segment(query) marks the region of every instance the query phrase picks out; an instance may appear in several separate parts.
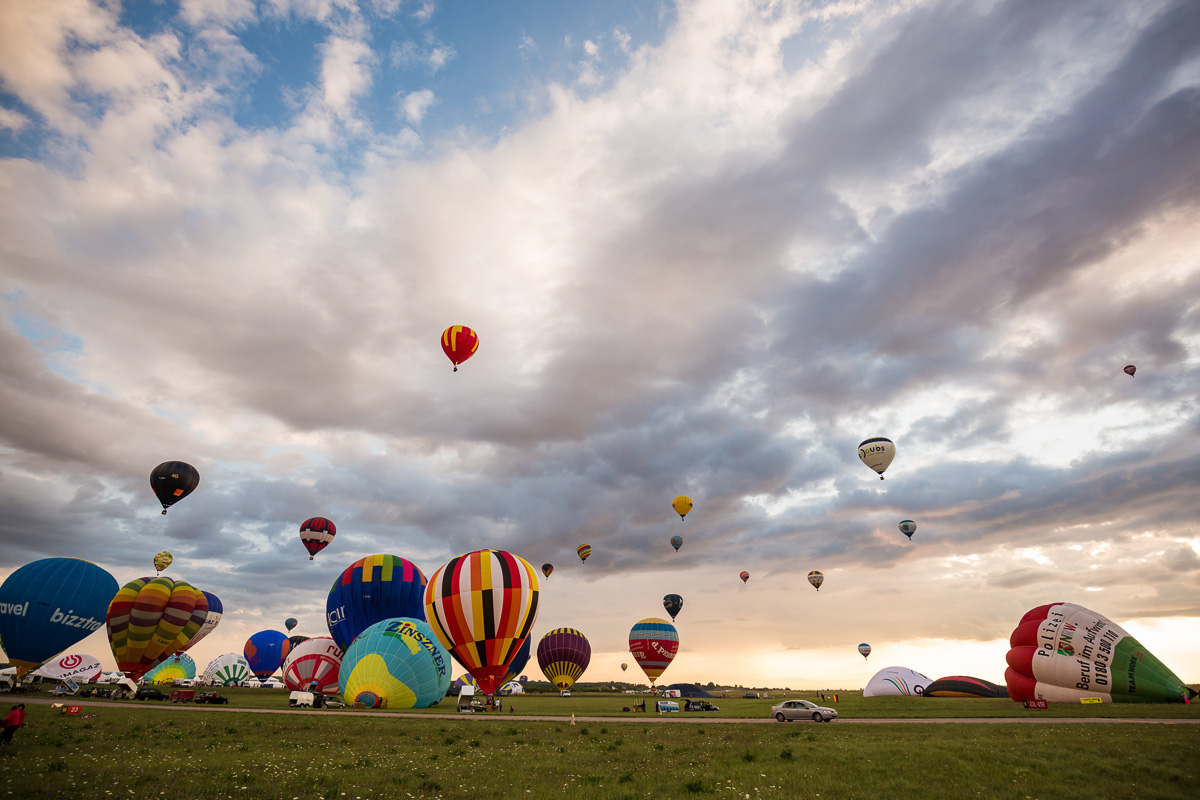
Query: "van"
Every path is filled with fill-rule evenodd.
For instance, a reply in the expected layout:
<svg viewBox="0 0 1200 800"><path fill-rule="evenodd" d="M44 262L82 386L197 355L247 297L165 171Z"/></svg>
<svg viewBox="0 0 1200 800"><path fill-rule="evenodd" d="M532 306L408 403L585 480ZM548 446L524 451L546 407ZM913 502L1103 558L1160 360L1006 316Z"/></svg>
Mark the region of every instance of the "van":
<svg viewBox="0 0 1200 800"><path fill-rule="evenodd" d="M679 712L679 705L677 701L663 700L659 700L656 704L656 710L660 713Z"/></svg>
<svg viewBox="0 0 1200 800"><path fill-rule="evenodd" d="M666 689L662 691L661 696L667 698L681 698L681 690L675 689Z"/></svg>
<svg viewBox="0 0 1200 800"><path fill-rule="evenodd" d="M312 692L294 691L289 694L288 705L291 708L301 708L303 707L312 708L314 704L314 696Z"/></svg>

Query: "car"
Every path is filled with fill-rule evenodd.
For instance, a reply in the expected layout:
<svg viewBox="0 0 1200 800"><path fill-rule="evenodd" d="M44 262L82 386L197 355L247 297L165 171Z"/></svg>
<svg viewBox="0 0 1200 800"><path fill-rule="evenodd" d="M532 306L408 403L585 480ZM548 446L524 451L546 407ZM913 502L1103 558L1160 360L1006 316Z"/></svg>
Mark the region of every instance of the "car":
<svg viewBox="0 0 1200 800"><path fill-rule="evenodd" d="M570 690L561 690L560 692L560 696L563 697L571 697L571 693Z"/></svg>
<svg viewBox="0 0 1200 800"><path fill-rule="evenodd" d="M683 710L688 712L695 711L720 711L719 707L707 701L701 700L687 700Z"/></svg>
<svg viewBox="0 0 1200 800"><path fill-rule="evenodd" d="M748 692L743 694L743 699L759 699L759 694L756 692Z"/></svg>
<svg viewBox="0 0 1200 800"><path fill-rule="evenodd" d="M168 695L154 687L145 687L137 689L136 700L151 700L164 701L168 699Z"/></svg>
<svg viewBox="0 0 1200 800"><path fill-rule="evenodd" d="M194 703L217 704L228 704L230 700L216 692L204 692L196 695L194 699Z"/></svg>
<svg viewBox="0 0 1200 800"><path fill-rule="evenodd" d="M804 719L810 719L816 722L830 722L838 717L838 711L825 707L821 707L807 700L787 700L771 708L771 714L778 722L787 722Z"/></svg>

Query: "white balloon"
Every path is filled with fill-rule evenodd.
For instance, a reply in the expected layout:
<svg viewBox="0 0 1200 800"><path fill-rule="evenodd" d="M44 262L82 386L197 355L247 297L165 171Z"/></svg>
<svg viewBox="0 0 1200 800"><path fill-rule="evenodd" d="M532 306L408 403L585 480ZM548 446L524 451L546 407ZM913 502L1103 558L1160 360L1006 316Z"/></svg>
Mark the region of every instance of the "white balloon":
<svg viewBox="0 0 1200 800"><path fill-rule="evenodd" d="M861 442L858 449L858 453L861 460L881 476L891 463L895 455L895 445L891 440L884 437L874 437Z"/></svg>
<svg viewBox="0 0 1200 800"><path fill-rule="evenodd" d="M46 663L32 674L54 680L72 680L78 682L85 682L92 681L99 677L101 670L100 661L95 657L84 654L71 654L61 656Z"/></svg>
<svg viewBox="0 0 1200 800"><path fill-rule="evenodd" d="M924 690L932 681L927 676L908 668L892 666L882 669L871 678L863 692L863 697L906 696L919 696L923 694Z"/></svg>

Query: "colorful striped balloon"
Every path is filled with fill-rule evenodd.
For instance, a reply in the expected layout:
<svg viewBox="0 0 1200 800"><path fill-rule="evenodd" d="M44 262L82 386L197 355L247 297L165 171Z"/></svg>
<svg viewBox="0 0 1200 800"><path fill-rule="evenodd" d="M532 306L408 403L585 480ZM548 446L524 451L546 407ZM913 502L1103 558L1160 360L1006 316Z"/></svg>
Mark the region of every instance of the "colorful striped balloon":
<svg viewBox="0 0 1200 800"><path fill-rule="evenodd" d="M426 577L415 564L399 556L384 554L376 554L360 559L344 570L334 583L327 598L327 623L331 636L343 651L347 650L355 638L375 623L391 618L412 618L420 620L425 618L425 599Z"/></svg>
<svg viewBox="0 0 1200 800"><path fill-rule="evenodd" d="M203 674L204 684L218 686L236 685L242 682L250 680L253 676L249 665L242 654L230 653L221 655L211 661L206 668Z"/></svg>
<svg viewBox="0 0 1200 800"><path fill-rule="evenodd" d="M581 560L585 562L587 558L591 555L592 549L590 545L585 543L578 546L577 549L577 553Z"/></svg>
<svg viewBox="0 0 1200 800"><path fill-rule="evenodd" d="M454 366L453 371L457 372L458 365L469 359L478 350L479 340L477 333L467 326L454 325L447 328L443 333L441 339L442 348L447 357L451 360Z"/></svg>
<svg viewBox="0 0 1200 800"><path fill-rule="evenodd" d="M629 637L629 646L632 656L648 677L652 685L671 663L679 648L679 640L677 630L670 622L657 618L647 618L636 623L631 630Z"/></svg>
<svg viewBox="0 0 1200 800"><path fill-rule="evenodd" d="M176 680L189 680L195 678L197 669L194 660L188 654L181 654L167 659L146 673L144 680L147 685L170 685Z"/></svg>
<svg viewBox="0 0 1200 800"><path fill-rule="evenodd" d="M200 630L208 616L208 601L202 592L186 582L164 577L151 578L145 577L129 582L119 590L109 606L106 621L110 644L119 670L135 680L171 655L182 650Z"/></svg>
<svg viewBox="0 0 1200 800"><path fill-rule="evenodd" d="M187 642L186 646L180 649L185 651L193 647L206 637L219 623L223 614L223 605L216 595L207 591L201 591L208 603L205 619L199 631Z"/></svg>
<svg viewBox="0 0 1200 800"><path fill-rule="evenodd" d="M156 574L166 569L173 561L173 557L171 553L167 551L161 551L154 556L153 561L153 565L156 570Z"/></svg>
<svg viewBox="0 0 1200 800"><path fill-rule="evenodd" d="M299 534L303 544L308 552L311 560L332 541L336 533L336 525L330 520L323 517L315 517L306 520L301 524Z"/></svg>
<svg viewBox="0 0 1200 800"><path fill-rule="evenodd" d="M326 694L336 694L339 690L339 671L344 654L331 637L317 637L308 639L290 649L283 665L283 680L288 689L294 691L315 691ZM312 689L313 682L317 684L316 688Z"/></svg>
<svg viewBox="0 0 1200 800"><path fill-rule="evenodd" d="M425 612L433 632L454 656L475 678L482 692L490 696L503 681L509 665L529 635L538 611L539 587L536 570L525 560L508 552L493 550L481 550L458 556L439 569L430 580L425 590Z"/></svg>
<svg viewBox="0 0 1200 800"><path fill-rule="evenodd" d="M540 640L537 650L538 663L548 680L559 690L569 689L573 683L579 679L590 662L591 650L590 643L580 631L572 628L559 628L549 632Z"/></svg>

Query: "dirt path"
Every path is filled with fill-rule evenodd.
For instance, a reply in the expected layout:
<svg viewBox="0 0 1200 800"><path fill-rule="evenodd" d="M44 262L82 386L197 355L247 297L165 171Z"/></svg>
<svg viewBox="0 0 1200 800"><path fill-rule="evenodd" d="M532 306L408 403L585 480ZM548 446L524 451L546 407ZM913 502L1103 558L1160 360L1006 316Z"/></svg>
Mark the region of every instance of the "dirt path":
<svg viewBox="0 0 1200 800"><path fill-rule="evenodd" d="M264 709L232 708L221 706L170 703L165 701L141 701L132 707L159 710L172 710L202 713L234 713L343 716L426 719L507 720L570 724L573 718L495 713L479 714L427 714L362 710ZM837 724L943 724L952 723L975 724L1142 724L1187 725L1200 724L1200 719L1112 718L1094 718L1030 716L1026 717L971 718L838 718ZM626 716L611 717L593 716L575 716L574 723L753 724L778 724L773 718L725 718L678 714L664 715L633 713ZM116 703L99 700L68 698L28 698L21 700L15 700L31 705L49 705L56 703L82 706L85 710L109 707L129 707L130 703Z"/></svg>

